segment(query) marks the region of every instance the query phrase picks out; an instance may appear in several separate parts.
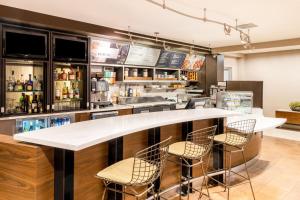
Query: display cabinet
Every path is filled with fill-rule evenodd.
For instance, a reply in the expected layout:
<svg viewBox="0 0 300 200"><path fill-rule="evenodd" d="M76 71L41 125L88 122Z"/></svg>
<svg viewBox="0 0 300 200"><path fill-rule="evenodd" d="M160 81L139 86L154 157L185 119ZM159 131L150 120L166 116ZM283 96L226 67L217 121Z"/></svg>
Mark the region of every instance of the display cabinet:
<svg viewBox="0 0 300 200"><path fill-rule="evenodd" d="M239 112L248 114L252 113L253 101L253 92L248 91L242 92L244 91L228 91L224 92L218 92L217 95L217 107L222 109L238 111Z"/></svg>

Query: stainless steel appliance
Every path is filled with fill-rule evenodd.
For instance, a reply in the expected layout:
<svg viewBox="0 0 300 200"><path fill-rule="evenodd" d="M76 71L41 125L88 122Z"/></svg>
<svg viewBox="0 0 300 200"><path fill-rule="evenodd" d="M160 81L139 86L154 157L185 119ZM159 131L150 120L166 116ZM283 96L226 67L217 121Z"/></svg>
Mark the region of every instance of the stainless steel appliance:
<svg viewBox="0 0 300 200"><path fill-rule="evenodd" d="M93 120L98 119L111 117L118 116L118 111L108 111L106 112L99 112L91 113L91 119Z"/></svg>

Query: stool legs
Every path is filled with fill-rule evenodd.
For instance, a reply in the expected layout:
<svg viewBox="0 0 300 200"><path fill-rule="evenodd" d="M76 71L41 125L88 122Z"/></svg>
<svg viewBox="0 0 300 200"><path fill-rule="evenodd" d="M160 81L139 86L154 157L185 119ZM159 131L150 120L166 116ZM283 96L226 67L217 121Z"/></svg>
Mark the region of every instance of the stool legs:
<svg viewBox="0 0 300 200"><path fill-rule="evenodd" d="M253 188L251 180L249 174L247 166L246 161L244 154L244 151L242 151L243 160L244 160L245 169L247 174L247 178L248 178L251 189L252 195L253 195L253 199L255 200L255 197Z"/></svg>

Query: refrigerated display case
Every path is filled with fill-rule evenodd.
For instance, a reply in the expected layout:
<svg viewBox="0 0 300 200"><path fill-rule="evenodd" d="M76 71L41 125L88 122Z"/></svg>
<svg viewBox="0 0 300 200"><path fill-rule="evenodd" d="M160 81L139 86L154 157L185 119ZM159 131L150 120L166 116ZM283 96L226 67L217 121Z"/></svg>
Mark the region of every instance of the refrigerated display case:
<svg viewBox="0 0 300 200"><path fill-rule="evenodd" d="M70 124L75 122L75 115L73 114L69 114L67 115L57 115L49 117L50 127L57 127Z"/></svg>
<svg viewBox="0 0 300 200"><path fill-rule="evenodd" d="M228 110L232 110L247 114L251 114L252 113L253 101L253 92L251 91L225 91L227 92L223 91L222 92L218 92L217 95L216 102L217 100L217 108L220 108Z"/></svg>
<svg viewBox="0 0 300 200"><path fill-rule="evenodd" d="M16 121L16 133L23 133L32 131L46 128L50 127L49 122L49 117L32 117L34 118L18 119Z"/></svg>

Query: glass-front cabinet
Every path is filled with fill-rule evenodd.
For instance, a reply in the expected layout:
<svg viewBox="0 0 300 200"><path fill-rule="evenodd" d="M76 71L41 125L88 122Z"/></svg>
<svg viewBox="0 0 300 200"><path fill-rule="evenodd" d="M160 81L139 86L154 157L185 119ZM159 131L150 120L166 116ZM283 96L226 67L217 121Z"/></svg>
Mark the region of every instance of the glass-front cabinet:
<svg viewBox="0 0 300 200"><path fill-rule="evenodd" d="M5 114L25 114L40 113L44 113L45 109L45 79L44 75L47 67L47 62L37 61L11 60L9 59L4 61L5 67L5 76L6 80L5 89Z"/></svg>
<svg viewBox="0 0 300 200"><path fill-rule="evenodd" d="M53 100L54 104L52 105L54 111L59 111L78 110L86 108L87 104L86 98L87 94L86 82L87 70L87 66L82 64L59 63L55 63L53 69L53 82L54 80L53 87L54 85L53 94Z"/></svg>

